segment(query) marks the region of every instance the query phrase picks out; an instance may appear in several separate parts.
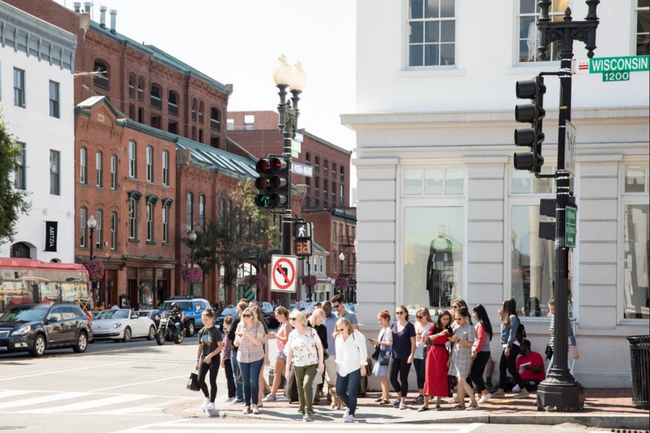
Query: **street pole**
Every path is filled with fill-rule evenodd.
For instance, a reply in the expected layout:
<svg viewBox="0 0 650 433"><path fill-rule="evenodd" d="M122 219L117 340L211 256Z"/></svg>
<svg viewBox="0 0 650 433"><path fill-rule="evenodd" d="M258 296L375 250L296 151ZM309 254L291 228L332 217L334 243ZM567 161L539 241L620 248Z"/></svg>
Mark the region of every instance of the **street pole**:
<svg viewBox="0 0 650 433"><path fill-rule="evenodd" d="M547 410L560 411L574 411L584 409L584 390L581 384L575 380L568 367L569 275L569 249L566 245L565 213L572 193L570 189L570 173L565 170L566 130L566 122L571 120L571 99L572 83L571 66L573 55L573 40L585 41L589 59L593 57L598 19L595 11L600 0L586 0L589 10L585 21L572 21L571 11L568 7L565 12L564 20L560 22L551 22L549 16L550 0L540 0L538 3L541 10L541 16L537 23L540 33L540 58L545 59L547 55L548 45L556 41L560 42L561 71L567 72L560 75L560 91L557 168L555 175L556 185L555 264L554 278L555 284L554 347L554 360L549 377L539 385L537 395L537 406Z"/></svg>

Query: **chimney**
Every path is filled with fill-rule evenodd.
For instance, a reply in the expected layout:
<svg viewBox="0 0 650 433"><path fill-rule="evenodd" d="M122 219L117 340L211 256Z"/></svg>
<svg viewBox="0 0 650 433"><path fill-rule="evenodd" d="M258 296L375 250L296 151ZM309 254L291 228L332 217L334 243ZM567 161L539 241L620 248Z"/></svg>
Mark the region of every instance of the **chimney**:
<svg viewBox="0 0 650 433"><path fill-rule="evenodd" d="M113 9L112 8L109 12L111 16L110 32L114 34L116 34L116 20L117 10Z"/></svg>
<svg viewBox="0 0 650 433"><path fill-rule="evenodd" d="M84 12L90 14L92 5L92 2L84 2Z"/></svg>
<svg viewBox="0 0 650 433"><path fill-rule="evenodd" d="M81 2L74 2L74 10L76 13L80 13L81 6Z"/></svg>
<svg viewBox="0 0 650 433"><path fill-rule="evenodd" d="M105 29L106 27L106 15L107 7L105 6L100 6L100 26Z"/></svg>

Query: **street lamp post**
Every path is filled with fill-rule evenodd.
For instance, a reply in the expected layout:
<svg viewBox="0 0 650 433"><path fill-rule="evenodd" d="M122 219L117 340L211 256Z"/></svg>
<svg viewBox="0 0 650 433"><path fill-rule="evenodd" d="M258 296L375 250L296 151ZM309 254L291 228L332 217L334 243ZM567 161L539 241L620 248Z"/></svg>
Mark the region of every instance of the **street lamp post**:
<svg viewBox="0 0 650 433"><path fill-rule="evenodd" d="M97 226L97 221L92 214L87 221L87 225L90 231L89 238L89 244L90 260L92 263L94 256L93 258L94 240L94 231ZM91 285L92 299L94 305L96 301L96 282L92 280Z"/></svg>
<svg viewBox="0 0 650 433"><path fill-rule="evenodd" d="M190 239L191 265L191 269L195 268L194 267L194 250L195 242L197 238L197 235L195 231L191 231L188 236L189 241ZM192 289L192 285L193 284L189 283L188 284L188 295L194 294L193 293L189 293L193 291Z"/></svg>
<svg viewBox="0 0 650 433"><path fill-rule="evenodd" d="M345 256L343 252L341 252L338 257L340 262L339 275L339 276L343 276L344 275L343 268ZM349 302L349 300L347 296L345 296L345 300Z"/></svg>
<svg viewBox="0 0 650 433"><path fill-rule="evenodd" d="M282 216L281 246L283 255L291 255L292 249L292 222L291 203L292 199L291 188L291 164L292 142L298 129L298 122L299 112L298 105L301 94L306 84L306 75L301 66L301 62L296 62L293 68L286 62L286 57L282 54L273 70L273 79L279 91L280 102L278 106L279 118L278 128L283 135L283 157L288 161L288 169L287 182L289 190L289 197ZM289 293L282 293L281 298L281 305L289 310L291 301ZM293 96L288 101L287 97L287 88Z"/></svg>
<svg viewBox="0 0 650 433"><path fill-rule="evenodd" d="M559 118L557 171L554 175L556 182L555 268L554 275L555 284L554 347L554 362L548 378L539 385L537 395L537 405L548 410L561 411L574 411L584 408L584 389L573 377L568 367L568 296L569 250L565 241L565 213L572 193L570 189L570 173L565 170L565 152L566 122L571 120L571 61L573 57L573 40L581 41L585 43L589 58L593 57L596 46L596 32L599 22L596 12L600 0L585 0L588 7L588 13L584 21L573 21L570 8L566 9L563 21L550 21L549 12L552 0L540 0L538 4L541 11L541 16L537 23L540 34L539 51L542 60L548 59L548 45L554 42L560 42L560 55L561 61Z"/></svg>

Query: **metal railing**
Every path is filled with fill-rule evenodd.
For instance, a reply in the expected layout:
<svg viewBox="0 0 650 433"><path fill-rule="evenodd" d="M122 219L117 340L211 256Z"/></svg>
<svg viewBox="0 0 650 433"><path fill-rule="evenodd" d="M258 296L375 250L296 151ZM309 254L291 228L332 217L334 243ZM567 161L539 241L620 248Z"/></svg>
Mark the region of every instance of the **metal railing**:
<svg viewBox="0 0 650 433"><path fill-rule="evenodd" d="M162 109L162 102L161 98L154 95L151 95L151 105L153 108Z"/></svg>

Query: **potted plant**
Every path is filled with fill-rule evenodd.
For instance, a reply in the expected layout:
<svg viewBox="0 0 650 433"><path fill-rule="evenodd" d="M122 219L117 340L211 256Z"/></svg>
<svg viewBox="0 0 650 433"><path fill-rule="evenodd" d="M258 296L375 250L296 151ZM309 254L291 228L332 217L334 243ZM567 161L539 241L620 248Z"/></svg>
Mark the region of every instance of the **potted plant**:
<svg viewBox="0 0 650 433"><path fill-rule="evenodd" d="M191 267L183 270L181 275L184 282L191 284L198 283L202 282L203 278L203 273L200 267Z"/></svg>

